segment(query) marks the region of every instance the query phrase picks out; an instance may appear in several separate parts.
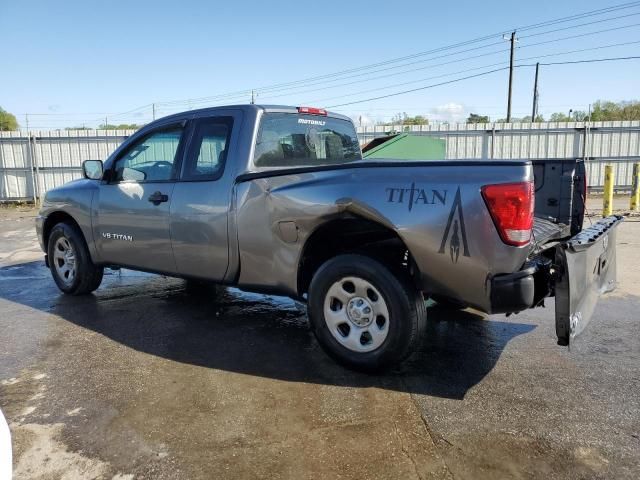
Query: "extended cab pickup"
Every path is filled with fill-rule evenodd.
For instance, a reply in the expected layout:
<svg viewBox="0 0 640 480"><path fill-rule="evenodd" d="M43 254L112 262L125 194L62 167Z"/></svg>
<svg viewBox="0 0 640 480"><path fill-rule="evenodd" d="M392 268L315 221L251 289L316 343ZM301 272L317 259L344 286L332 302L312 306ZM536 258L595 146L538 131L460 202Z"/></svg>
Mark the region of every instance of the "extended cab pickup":
<svg viewBox="0 0 640 480"><path fill-rule="evenodd" d="M600 294L615 287L615 233L621 218L612 215L582 230L586 185L582 160L471 160L439 161L363 160L355 130L349 118L317 108L245 105L189 111L152 122L131 136L105 161L84 161L84 178L47 192L37 223L38 235L56 285L66 294L87 294L100 286L104 267L122 267L288 296L307 303L310 325L321 345L335 359L353 368L375 370L403 360L418 345L426 323L425 298L467 306L489 313L511 313L542 305L546 297L555 297L557 342L566 346L588 323Z"/></svg>

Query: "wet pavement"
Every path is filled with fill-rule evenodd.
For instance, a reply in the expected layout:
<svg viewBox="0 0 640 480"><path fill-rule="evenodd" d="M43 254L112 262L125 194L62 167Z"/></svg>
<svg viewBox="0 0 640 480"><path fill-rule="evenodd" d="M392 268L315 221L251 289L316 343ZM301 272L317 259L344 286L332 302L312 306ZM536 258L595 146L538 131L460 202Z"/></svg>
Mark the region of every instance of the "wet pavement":
<svg viewBox="0 0 640 480"><path fill-rule="evenodd" d="M234 289L189 292L181 280L127 271L108 272L99 291L88 297L67 297L60 295L42 261L33 230L33 210L0 209L0 404L13 434L15 478L474 478L639 478L640 470L640 273L636 265L640 242L640 218L630 218L621 227L618 239L619 290L600 301L593 322L570 351L555 344L553 305L508 317L430 307L428 335L421 350L395 371L379 376L357 374L339 367L322 352L308 329L304 306L284 298L250 294Z"/></svg>

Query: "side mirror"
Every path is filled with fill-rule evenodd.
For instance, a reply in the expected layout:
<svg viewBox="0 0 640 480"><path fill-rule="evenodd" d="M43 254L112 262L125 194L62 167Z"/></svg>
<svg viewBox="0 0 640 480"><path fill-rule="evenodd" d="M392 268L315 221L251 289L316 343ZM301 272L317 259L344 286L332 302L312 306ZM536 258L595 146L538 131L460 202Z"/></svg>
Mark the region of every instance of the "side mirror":
<svg viewBox="0 0 640 480"><path fill-rule="evenodd" d="M101 160L85 160L82 164L82 168L84 177L88 179L98 180L102 179L103 173L103 164Z"/></svg>

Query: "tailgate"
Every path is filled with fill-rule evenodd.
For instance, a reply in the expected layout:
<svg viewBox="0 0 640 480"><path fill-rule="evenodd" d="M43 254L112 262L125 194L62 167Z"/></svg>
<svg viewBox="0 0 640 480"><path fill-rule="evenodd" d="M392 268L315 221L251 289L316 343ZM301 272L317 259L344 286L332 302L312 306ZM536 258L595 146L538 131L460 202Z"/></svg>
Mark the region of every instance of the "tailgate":
<svg viewBox="0 0 640 480"><path fill-rule="evenodd" d="M623 218L615 215L603 219L583 230L569 240L556 246L556 263L560 268L555 287L556 331L559 345L568 345L586 326L590 320L600 295L614 289L616 282L616 230Z"/></svg>

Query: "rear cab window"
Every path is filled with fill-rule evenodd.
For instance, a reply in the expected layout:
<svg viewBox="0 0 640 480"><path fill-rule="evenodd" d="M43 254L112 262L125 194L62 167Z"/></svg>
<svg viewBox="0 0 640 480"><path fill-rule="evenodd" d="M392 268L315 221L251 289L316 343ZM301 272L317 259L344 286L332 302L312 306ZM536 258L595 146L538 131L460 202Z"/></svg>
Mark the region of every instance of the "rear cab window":
<svg viewBox="0 0 640 480"><path fill-rule="evenodd" d="M343 164L363 160L355 129L350 121L338 118L320 115L310 115L290 113L265 113L262 117L255 145L254 162L254 167L298 167Z"/></svg>

